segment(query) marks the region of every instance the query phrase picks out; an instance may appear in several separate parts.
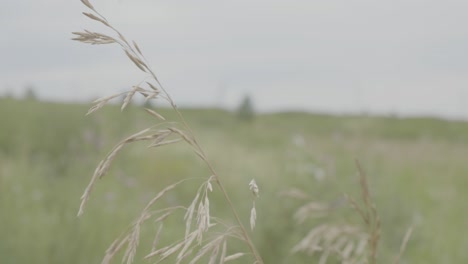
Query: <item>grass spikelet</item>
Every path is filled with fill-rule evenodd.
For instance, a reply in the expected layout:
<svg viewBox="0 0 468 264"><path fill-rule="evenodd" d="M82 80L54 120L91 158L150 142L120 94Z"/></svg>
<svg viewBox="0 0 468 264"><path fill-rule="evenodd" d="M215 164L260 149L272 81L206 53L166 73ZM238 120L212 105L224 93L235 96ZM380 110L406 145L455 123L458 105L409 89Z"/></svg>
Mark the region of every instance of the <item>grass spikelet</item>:
<svg viewBox="0 0 468 264"><path fill-rule="evenodd" d="M172 134L172 131L165 129L161 129L163 130L159 130L157 133L153 134L151 138L151 142L148 146L148 148L153 147L159 146L159 144Z"/></svg>
<svg viewBox="0 0 468 264"><path fill-rule="evenodd" d="M146 111L153 116L163 121L167 120L161 115L155 111L147 108L145 108Z"/></svg>
<svg viewBox="0 0 468 264"><path fill-rule="evenodd" d="M256 211L255 205L254 205L251 210L250 217L250 222L251 230L253 230L255 226L256 222L256 216L257 218Z"/></svg>
<svg viewBox="0 0 468 264"><path fill-rule="evenodd" d="M87 0L81 0L81 2L89 8L93 10L94 10L94 8L91 3Z"/></svg>
<svg viewBox="0 0 468 264"><path fill-rule="evenodd" d="M144 72L146 72L145 68L146 68L145 62L144 64L141 60L140 60L132 55L126 50L124 50L124 51L127 56L138 68Z"/></svg>
<svg viewBox="0 0 468 264"><path fill-rule="evenodd" d="M148 85L149 86L154 90L159 91L159 89L150 82L146 82Z"/></svg>
<svg viewBox="0 0 468 264"><path fill-rule="evenodd" d="M140 87L134 86L131 91L128 92L126 97L125 98L121 107L121 111L123 111L130 102L136 92L136 90Z"/></svg>
<svg viewBox="0 0 468 264"><path fill-rule="evenodd" d="M259 197L259 189L257 184L255 180L253 178L249 184L249 188L252 193L254 196L255 197Z"/></svg>
<svg viewBox="0 0 468 264"><path fill-rule="evenodd" d="M185 132L177 128L173 127L169 128L168 129L175 133L180 135L186 142L193 146L195 146L196 145L194 141L191 136L190 136Z"/></svg>
<svg viewBox="0 0 468 264"><path fill-rule="evenodd" d="M139 47L135 41L132 41L133 45L140 55L143 55Z"/></svg>
<svg viewBox="0 0 468 264"><path fill-rule="evenodd" d="M83 16L84 15L90 18L91 19L98 21L102 23L107 26L109 26L108 22L101 18L91 13L83 12Z"/></svg>
<svg viewBox="0 0 468 264"><path fill-rule="evenodd" d="M186 222L186 228L185 237L187 237L190 232L191 228L192 221L195 210L195 207L198 201L200 194L200 190L199 190L196 195L191 204L186 211L186 213L184 217L184 219Z"/></svg>
<svg viewBox="0 0 468 264"><path fill-rule="evenodd" d="M139 93L143 95L145 98L145 103L149 101L149 100L156 99L160 93L160 91L156 90L151 91L145 90L141 88L140 87Z"/></svg>
<svg viewBox="0 0 468 264"><path fill-rule="evenodd" d="M90 108L86 114L87 115L88 115L96 111L101 108L111 100L120 96L126 93L127 92L123 92L123 93L114 94L114 95L97 99L98 100L93 101L94 105Z"/></svg>
<svg viewBox="0 0 468 264"><path fill-rule="evenodd" d="M249 188L253 196L252 207L250 214L250 224L251 230L253 230L255 226L257 217L255 205L255 199L259 197L259 189L257 184L255 180L253 179L252 179L249 184Z"/></svg>
<svg viewBox="0 0 468 264"><path fill-rule="evenodd" d="M111 44L116 42L117 41L113 38L109 36L100 33L92 32L85 30L85 32L73 32L71 33L77 36L71 39L77 41L79 41L85 43L94 45L107 44Z"/></svg>
<svg viewBox="0 0 468 264"><path fill-rule="evenodd" d="M237 253L227 256L222 263L226 263L226 262L238 259L246 255L244 254L246 253L240 252L238 253Z"/></svg>

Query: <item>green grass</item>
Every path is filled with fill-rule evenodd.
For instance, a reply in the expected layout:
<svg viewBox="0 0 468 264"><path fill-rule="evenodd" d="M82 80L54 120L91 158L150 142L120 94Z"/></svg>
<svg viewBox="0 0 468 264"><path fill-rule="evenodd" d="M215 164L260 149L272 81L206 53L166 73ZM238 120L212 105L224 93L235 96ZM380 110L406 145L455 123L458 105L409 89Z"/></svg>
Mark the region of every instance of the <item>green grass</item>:
<svg viewBox="0 0 468 264"><path fill-rule="evenodd" d="M382 263L388 263L397 253L407 227L413 225L415 229L403 258L403 263L465 263L468 259L468 236L464 235L468 216L468 178L465 174L468 170L468 123L447 121L429 118L405 119L353 116L334 116L293 113L260 115L251 123L241 122L233 114L219 110L184 109L184 114L229 190L228 190L247 225L251 202L247 183L255 176L262 195L257 203L258 223L253 235L266 263L311 263L310 259L302 255L291 256L288 251L317 220L306 226L296 226L291 216L300 203L277 196L280 191L290 187L297 187L308 191L314 199L332 202L344 192L359 196L359 187L354 159L358 158L368 173L372 191L382 220L382 244L379 253ZM209 176L208 171L184 143L155 150L140 144L128 147L115 162L110 174L98 182L83 217L76 218L80 197L98 162L118 140L151 124L153 120L135 105L121 113L117 106L109 106L86 118L87 106L0 99L0 263L99 263L107 247L131 222L152 196L167 185L183 178ZM162 201L167 204L190 202L194 193L189 182ZM146 226L136 263L148 263L139 259L148 251L156 226ZM231 215L214 192L212 212L229 219ZM359 223L359 217L345 207L333 220ZM176 218L166 224L164 237L169 239L184 224ZM327 175L324 180L317 180L312 171L314 167L323 169ZM301 146L293 145L293 138L303 137L305 144ZM162 109L160 113L169 117L174 115L171 111Z"/></svg>

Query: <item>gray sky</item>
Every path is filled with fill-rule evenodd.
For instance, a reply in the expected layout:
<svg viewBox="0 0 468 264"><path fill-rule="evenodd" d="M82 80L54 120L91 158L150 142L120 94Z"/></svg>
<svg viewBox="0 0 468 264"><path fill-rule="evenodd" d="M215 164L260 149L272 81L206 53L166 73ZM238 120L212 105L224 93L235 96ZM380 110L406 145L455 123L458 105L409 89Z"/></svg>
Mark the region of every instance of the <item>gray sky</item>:
<svg viewBox="0 0 468 264"><path fill-rule="evenodd" d="M235 107L246 93L251 95L258 111L300 110L340 113L370 112L375 114L428 115L468 119L468 0L392 0L386 1L364 0L191 0L90 0L93 4L116 27L129 38L137 42L164 84L179 105L202 106L220 105L229 108ZM0 93L23 94L25 86L32 85L40 97L49 100L84 101L122 91L141 81L143 77L117 46L92 46L70 41L72 31L92 30L107 32L101 25L89 21L80 13L87 10L79 0L67 1L61 0L21 1L5 0L0 11L0 24L3 32L0 44Z"/></svg>

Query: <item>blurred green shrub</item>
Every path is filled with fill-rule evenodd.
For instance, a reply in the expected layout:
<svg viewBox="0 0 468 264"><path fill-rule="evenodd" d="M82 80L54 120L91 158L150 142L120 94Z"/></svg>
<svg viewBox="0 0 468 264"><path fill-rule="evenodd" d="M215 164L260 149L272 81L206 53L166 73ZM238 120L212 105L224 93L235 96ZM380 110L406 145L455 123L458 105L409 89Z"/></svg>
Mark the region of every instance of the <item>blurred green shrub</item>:
<svg viewBox="0 0 468 264"><path fill-rule="evenodd" d="M251 121L254 119L255 115L255 113L252 100L249 95L246 95L243 99L237 110L237 114L240 120L247 121Z"/></svg>

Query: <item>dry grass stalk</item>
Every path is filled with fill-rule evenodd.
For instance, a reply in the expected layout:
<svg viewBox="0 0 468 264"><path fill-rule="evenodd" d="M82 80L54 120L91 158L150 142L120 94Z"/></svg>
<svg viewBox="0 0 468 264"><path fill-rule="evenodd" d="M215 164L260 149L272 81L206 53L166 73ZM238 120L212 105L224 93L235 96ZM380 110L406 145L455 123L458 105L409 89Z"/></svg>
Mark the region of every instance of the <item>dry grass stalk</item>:
<svg viewBox="0 0 468 264"><path fill-rule="evenodd" d="M369 263L373 264L377 263L377 255L378 245L380 240L381 228L380 230L381 224L380 218L377 212L376 207L372 200L369 189L367 181L367 176L365 172L358 161L356 159L356 166L357 166L360 178L361 193L362 205L359 205L354 199L347 195L348 200L353 208L358 212L365 224L367 230L368 236L368 244Z"/></svg>
<svg viewBox="0 0 468 264"><path fill-rule="evenodd" d="M174 126L167 122L162 124L166 127L161 129L149 128L136 133L119 142L98 165L82 197L78 215L83 214L85 206L89 198L96 180L103 177L108 171L117 154L128 144L140 141L150 141L149 147L157 147L182 141L188 143L196 154L205 162L212 174L199 188L189 208L182 208L187 211L185 215L186 227L185 237L177 243L157 249L163 227L162 222L177 209L182 209L180 206L152 212L151 208L164 194L177 186L181 181L165 188L160 192L148 203L125 236L116 240L107 251L102 263L109 263L116 254L127 244L123 260L128 264L133 262L140 239L141 225L149 219L155 218L156 223L160 223L151 252L145 258L159 256L159 262L177 253L177 263L180 263L196 252L189 263L194 263L210 253L209 263L215 263L218 259L221 264L245 255L245 253L238 253L228 256L226 250L227 238L236 238L245 242L255 259L255 263L263 263L262 259L255 248L232 203L218 175L208 160L203 150L196 140L194 134L168 93L163 87L153 71L148 65L139 47L134 41L130 42L100 14L88 0L80 1L92 11L83 13L87 18L101 23L117 35L114 37L87 30L83 32L74 32L74 40L89 44L119 44L126 55L138 69L150 75L153 80L133 86L130 91L102 98L95 101L95 105L90 108L87 114L90 114L101 108L111 100L122 95L127 94L120 109L125 109L136 94L144 96L146 101L160 99L167 100L178 115L182 129ZM235 217L237 227L227 227L224 234L204 241L204 234L215 224L211 223L209 192L213 191L212 182L218 186ZM154 110L146 109L149 114L163 121L166 119ZM251 228L255 225L256 213L255 202L251 212ZM250 184L251 191L258 197L258 187L254 181ZM191 232L192 223L196 223L196 228ZM195 250L201 246L200 250Z"/></svg>
<svg viewBox="0 0 468 264"><path fill-rule="evenodd" d="M369 188L367 180L367 176L364 170L357 159L356 161L356 165L358 169L360 178L361 193L362 205L358 204L353 198L347 196L348 200L353 208L358 212L366 226L368 237L367 246L368 244L368 254L369 258L368 262L372 264L377 264L377 256L378 246L380 241L381 227L381 222L375 205L370 194ZM404 237L398 254L393 263L399 263L404 251L411 236L413 229L411 226L407 231Z"/></svg>
<svg viewBox="0 0 468 264"><path fill-rule="evenodd" d="M402 244L401 244L399 253L395 259L394 262L394 264L399 264L400 262L401 257L403 254L407 246L407 244L411 236L413 231L413 227L409 227L403 239Z"/></svg>

